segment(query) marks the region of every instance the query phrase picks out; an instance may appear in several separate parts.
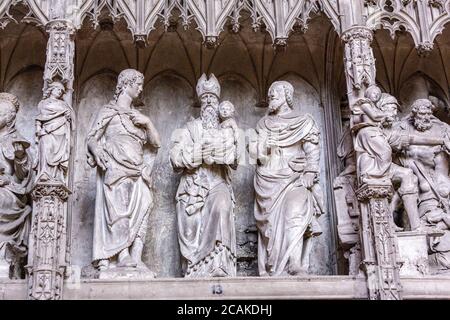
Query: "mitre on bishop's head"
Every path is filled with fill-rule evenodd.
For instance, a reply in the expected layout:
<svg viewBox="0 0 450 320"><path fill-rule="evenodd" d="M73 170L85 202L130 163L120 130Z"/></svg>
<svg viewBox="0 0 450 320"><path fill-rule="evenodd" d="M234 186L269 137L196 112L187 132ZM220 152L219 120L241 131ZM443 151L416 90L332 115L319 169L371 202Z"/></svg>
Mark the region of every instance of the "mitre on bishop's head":
<svg viewBox="0 0 450 320"><path fill-rule="evenodd" d="M196 89L198 97L200 98L203 94L207 93L211 93L215 95L219 98L220 98L220 89L221 91L220 85L216 77L212 73L209 79L207 78L206 74L203 74L198 81Z"/></svg>

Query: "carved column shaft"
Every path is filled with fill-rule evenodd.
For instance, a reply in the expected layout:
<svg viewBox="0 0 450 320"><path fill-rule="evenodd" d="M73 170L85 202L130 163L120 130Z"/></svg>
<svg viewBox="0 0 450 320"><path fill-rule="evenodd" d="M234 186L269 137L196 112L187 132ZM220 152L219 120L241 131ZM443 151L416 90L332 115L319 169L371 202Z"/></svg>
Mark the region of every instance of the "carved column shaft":
<svg viewBox="0 0 450 320"><path fill-rule="evenodd" d="M400 265L397 241L393 227L393 219L389 205L388 198L392 193L392 189L391 185L370 185L366 184L357 189L357 195L360 203L361 243L363 265L366 273L370 299L375 300L396 300L401 299L401 289L399 273Z"/></svg>
<svg viewBox="0 0 450 320"><path fill-rule="evenodd" d="M30 234L30 251L28 260L29 288L28 295L30 299L39 299L44 300L62 298L63 283L67 265L67 239L71 237L67 233L69 219L68 214L69 178L69 173L65 174L63 181L42 174L38 166L38 177L32 193L33 199L33 213L32 228ZM63 98L68 105L72 107L73 77L75 47L73 37L75 30L69 21L62 20L53 20L46 27L49 37L47 47L47 59L44 74L44 92L51 82L58 81L64 85L66 92ZM44 161L44 157L40 153L38 161Z"/></svg>
<svg viewBox="0 0 450 320"><path fill-rule="evenodd" d="M60 184L43 184L37 184L33 192L33 217L32 226L30 234L30 250L28 270L29 274L29 298L39 300L61 299L62 295L63 283L66 265L65 260L67 231L66 233L67 217L67 208L66 203L69 193L68 189Z"/></svg>
<svg viewBox="0 0 450 320"><path fill-rule="evenodd" d="M389 179L372 179L376 181L360 183L357 195L360 202L360 236L363 265L367 275L370 299L401 299L401 286L399 276L399 271L397 241L393 229L393 221L388 199L392 191L392 187ZM354 113L356 101L363 98L368 87L375 84L376 76L375 60L371 46L373 35L371 29L360 27L353 27L344 32L342 39L345 44L345 54L344 59L350 110ZM351 127L359 121L360 114L354 114L351 120ZM359 160L361 153L356 152L356 156ZM359 178L364 172L357 172ZM355 128L354 134L359 130Z"/></svg>

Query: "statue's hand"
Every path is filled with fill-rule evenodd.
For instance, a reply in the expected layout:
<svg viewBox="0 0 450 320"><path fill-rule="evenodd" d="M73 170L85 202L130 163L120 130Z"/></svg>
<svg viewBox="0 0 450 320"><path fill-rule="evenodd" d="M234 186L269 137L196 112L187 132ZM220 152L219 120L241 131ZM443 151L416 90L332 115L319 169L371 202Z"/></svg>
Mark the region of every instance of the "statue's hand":
<svg viewBox="0 0 450 320"><path fill-rule="evenodd" d="M95 159L98 166L104 171L107 169L108 165L108 157L106 153L103 149L103 148L100 147L96 149L95 154Z"/></svg>
<svg viewBox="0 0 450 320"><path fill-rule="evenodd" d="M71 122L72 120L72 114L71 110L66 110L64 114L65 117L68 122Z"/></svg>
<svg viewBox="0 0 450 320"><path fill-rule="evenodd" d="M150 119L146 116L140 113L136 112L130 116L130 118L134 125L142 127L148 127L150 122Z"/></svg>
<svg viewBox="0 0 450 320"><path fill-rule="evenodd" d="M24 157L26 154L25 150L22 144L20 143L14 143L14 153L15 157L20 159Z"/></svg>
<svg viewBox="0 0 450 320"><path fill-rule="evenodd" d="M314 182L316 174L311 172L308 172L302 175L301 181L303 185L304 186L308 189L310 189L314 184Z"/></svg>
<svg viewBox="0 0 450 320"><path fill-rule="evenodd" d="M6 176L0 176L0 187L2 187L10 184L10 181L8 177Z"/></svg>

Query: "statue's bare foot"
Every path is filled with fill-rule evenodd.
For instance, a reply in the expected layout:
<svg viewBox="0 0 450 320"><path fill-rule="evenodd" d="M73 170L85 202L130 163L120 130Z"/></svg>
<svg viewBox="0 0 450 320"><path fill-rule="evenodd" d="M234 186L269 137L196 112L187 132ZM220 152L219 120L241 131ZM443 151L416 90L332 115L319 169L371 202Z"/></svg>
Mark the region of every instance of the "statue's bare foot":
<svg viewBox="0 0 450 320"><path fill-rule="evenodd" d="M98 262L98 268L100 271L104 271L108 269L109 267L109 260L107 259L103 259Z"/></svg>
<svg viewBox="0 0 450 320"><path fill-rule="evenodd" d="M400 227L395 224L394 225L394 232L400 232L404 231L404 228Z"/></svg>
<svg viewBox="0 0 450 320"><path fill-rule="evenodd" d="M304 276L308 275L307 268L303 267L296 267L290 266L288 271L289 275L294 276Z"/></svg>
<svg viewBox="0 0 450 320"><path fill-rule="evenodd" d="M228 277L228 275L223 269L219 267L220 268L215 268L211 273L211 277Z"/></svg>
<svg viewBox="0 0 450 320"><path fill-rule="evenodd" d="M136 261L133 260L129 253L127 249L125 249L121 252L120 253L118 258L118 262L117 266L120 267L136 267L137 265Z"/></svg>

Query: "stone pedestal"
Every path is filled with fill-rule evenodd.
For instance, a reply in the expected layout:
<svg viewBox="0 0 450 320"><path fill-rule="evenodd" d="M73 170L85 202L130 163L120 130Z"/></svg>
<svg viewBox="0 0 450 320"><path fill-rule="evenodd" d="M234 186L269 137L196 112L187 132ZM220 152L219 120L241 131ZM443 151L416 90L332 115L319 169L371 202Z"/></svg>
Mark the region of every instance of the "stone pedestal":
<svg viewBox="0 0 450 320"><path fill-rule="evenodd" d="M400 269L400 276L421 276L428 275L430 272L428 257L427 233L418 231L419 232L400 232L396 233L398 241L399 254L402 262L402 266Z"/></svg>
<svg viewBox="0 0 450 320"><path fill-rule="evenodd" d="M29 290L28 294L30 299L37 300L57 300L62 297L63 285L66 263L66 239L67 233L66 229L67 209L66 203L70 192L63 183L56 181L52 181L44 182L38 181L32 192L33 200L33 218L29 241L29 252L27 269L28 273Z"/></svg>
<svg viewBox="0 0 450 320"><path fill-rule="evenodd" d="M9 279L10 264L6 261L5 260L0 258L0 279Z"/></svg>
<svg viewBox="0 0 450 320"><path fill-rule="evenodd" d="M141 266L136 268L128 267L118 268L110 268L110 269L98 272L95 276L96 279L107 280L120 280L118 279L127 280L125 279L132 280L151 280L156 277L155 273L151 271L145 267Z"/></svg>

